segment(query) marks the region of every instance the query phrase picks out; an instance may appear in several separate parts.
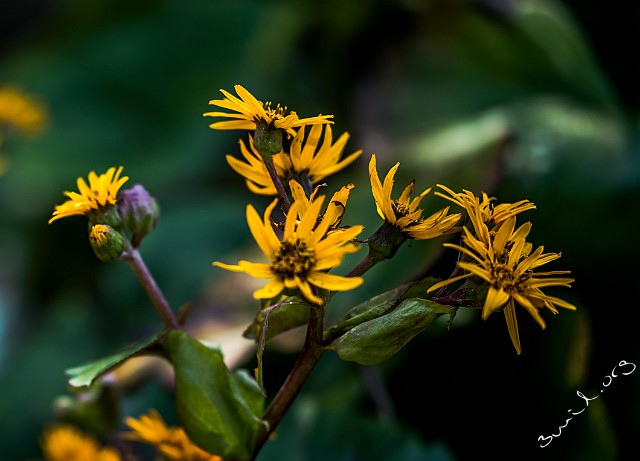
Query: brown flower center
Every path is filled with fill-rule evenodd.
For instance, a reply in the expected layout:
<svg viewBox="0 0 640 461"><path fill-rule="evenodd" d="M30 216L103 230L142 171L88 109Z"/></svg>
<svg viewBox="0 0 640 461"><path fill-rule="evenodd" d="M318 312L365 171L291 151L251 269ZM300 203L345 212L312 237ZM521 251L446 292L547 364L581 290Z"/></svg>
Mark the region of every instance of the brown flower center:
<svg viewBox="0 0 640 461"><path fill-rule="evenodd" d="M297 239L295 242L286 241L281 244L273 259L272 270L283 278L292 278L296 276L303 278L312 270L316 263L315 251L307 248L306 242Z"/></svg>
<svg viewBox="0 0 640 461"><path fill-rule="evenodd" d="M397 200L392 200L391 203L392 209L395 215L396 219L399 219L411 213L410 212L409 206L404 205ZM422 222L424 218L420 217L407 224L407 226L418 224Z"/></svg>

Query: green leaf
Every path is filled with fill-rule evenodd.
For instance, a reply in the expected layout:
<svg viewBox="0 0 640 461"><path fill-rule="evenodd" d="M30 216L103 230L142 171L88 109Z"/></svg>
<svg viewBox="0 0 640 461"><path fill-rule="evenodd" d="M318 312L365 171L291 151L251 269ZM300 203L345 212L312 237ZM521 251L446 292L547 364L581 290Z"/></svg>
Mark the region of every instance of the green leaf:
<svg viewBox="0 0 640 461"><path fill-rule="evenodd" d="M167 333L164 329L145 341L137 343L121 352L92 362L84 365L68 369L65 372L68 377L68 384L73 387L86 387L91 385L101 376L117 367L130 358L147 352L151 348Z"/></svg>
<svg viewBox="0 0 640 461"><path fill-rule="evenodd" d="M455 308L438 304L426 299L412 298L403 301L394 309L386 314L365 322L358 324L337 339L326 348L334 350L341 359L365 365L373 365L383 362L392 356L413 338L430 326L433 321L444 314L451 314L455 313Z"/></svg>
<svg viewBox="0 0 640 461"><path fill-rule="evenodd" d="M373 297L349 310L345 316L345 320L328 329L328 337L335 337L340 336L354 327L362 323L372 320L385 314L391 310L401 301L410 297L420 297L426 295L426 291L431 285L435 284L438 280L431 277L405 284Z"/></svg>
<svg viewBox="0 0 640 461"><path fill-rule="evenodd" d="M210 348L183 332L173 330L161 342L174 367L176 379L176 400L178 415L183 426L192 441L205 450L217 455L242 459L250 459L258 430L261 424L260 416L263 408L264 398L258 385L244 372L231 373L225 365L220 350L216 348Z"/></svg>

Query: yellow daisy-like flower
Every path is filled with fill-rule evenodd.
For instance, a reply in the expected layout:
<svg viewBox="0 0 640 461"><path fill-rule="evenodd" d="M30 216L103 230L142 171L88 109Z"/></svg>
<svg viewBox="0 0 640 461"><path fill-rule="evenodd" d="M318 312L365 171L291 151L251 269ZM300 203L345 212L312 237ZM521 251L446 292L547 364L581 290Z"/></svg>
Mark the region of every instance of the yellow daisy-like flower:
<svg viewBox="0 0 640 461"><path fill-rule="evenodd" d="M229 265L214 261L214 265L232 271L246 273L257 278L273 279L268 284L252 293L255 299L271 299L286 289L299 289L306 300L315 305L322 305L324 300L315 294L313 287L334 291L343 291L356 288L363 283L362 277L346 277L327 273L327 271L340 265L345 254L357 251L359 248L349 242L362 231L363 226L354 226L328 233L329 228L335 221L333 212L327 213L318 221L324 199L322 195L311 202L306 212L302 211L306 204L304 200L295 200L286 216L282 239L278 239L271 221L271 213L279 201L275 198L267 208L262 221L252 204L247 206L247 219L250 230L259 247L271 262L270 264L241 261L236 265Z"/></svg>
<svg viewBox="0 0 640 461"><path fill-rule="evenodd" d="M557 314L556 306L575 311L575 306L559 298L543 293L542 288L553 286L569 287L575 279L557 276L569 274L570 271L533 272L537 268L561 257L560 253L543 253L544 247L540 246L532 253L532 244L525 241L531 229L531 223L527 222L515 230L515 216L510 216L497 226L495 233L491 234L489 244L476 237L465 227L462 241L464 246L446 243L443 245L460 251L472 261L458 261L457 265L467 273L448 279L431 286L427 292L431 292L456 281L472 276L476 276L485 281L489 286L482 311L482 318L486 320L493 312L503 308L509 333L517 354L521 354L521 349L515 310L515 302L523 307L544 330L546 325L539 312L543 307ZM484 223L485 231L480 234L489 235L489 231Z"/></svg>
<svg viewBox="0 0 640 461"><path fill-rule="evenodd" d="M125 422L132 430L132 432L123 434L128 439L146 443L154 446L159 453L169 461L222 461L221 457L209 453L195 445L188 437L185 431L180 427L168 427L160 414L155 410L150 410L148 415L144 415L137 419L130 417L125 418Z"/></svg>
<svg viewBox="0 0 640 461"><path fill-rule="evenodd" d="M307 178L311 184L317 184L327 177L341 170L353 162L363 153L361 149L340 160L349 135L346 131L334 143L331 128L328 124L323 129L323 125L313 125L305 139L306 126L300 128L292 141L289 153L283 151L273 156L273 160L277 174L285 181L291 178ZM253 144L253 138L249 135L249 150L241 139L239 143L242 155L246 162L229 155L225 157L232 168L246 179L247 188L254 193L261 195L276 195L277 191L269 174L263 159Z"/></svg>
<svg viewBox="0 0 640 461"><path fill-rule="evenodd" d="M221 130L236 129L256 130L257 125L261 124L288 132L291 135L295 135L295 128L305 125L326 124L331 123L330 119L333 115L320 116L300 119L294 110L287 114L287 108L279 105L272 109L270 102L263 103L257 99L241 85L234 85L235 90L239 98L222 89L220 90L225 98L220 100L211 100L208 104L233 111L234 112L206 112L204 116L232 118L230 120L212 123L209 128Z"/></svg>
<svg viewBox="0 0 640 461"><path fill-rule="evenodd" d="M435 194L456 204L465 209L471 221L477 236L486 243L489 243L489 233L484 230L490 228L501 223L510 217L518 214L524 211L534 209L537 207L528 200L522 200L515 203L502 203L494 206L495 197L489 197L486 193L482 192L482 200L471 192L464 189L462 193L456 193L447 187L439 184L436 186L447 192L448 196L436 190Z"/></svg>
<svg viewBox="0 0 640 461"><path fill-rule="evenodd" d="M426 218L422 218L422 209L418 208L422 198L428 194L432 188L428 188L411 200L411 196L415 182L414 180L405 188L398 199L392 199L391 195L394 182L394 176L400 164L396 163L390 170L381 184L376 167L376 158L374 153L371 158L369 165L369 176L378 214L387 222L398 229L409 238L420 240L430 239L444 235L456 230L455 226L461 217L459 213L448 215L449 207L446 207Z"/></svg>
<svg viewBox="0 0 640 461"><path fill-rule="evenodd" d="M339 228L343 217L346 206L351 190L355 187L353 183L344 186L337 192L333 195L329 203L325 212L322 217L327 216L330 222L327 233L329 233ZM307 197L303 188L298 182L292 179L289 183L293 200L302 202L298 212L298 218L302 219L304 215L309 209L320 188L315 188L310 197Z"/></svg>
<svg viewBox="0 0 640 461"><path fill-rule="evenodd" d="M72 426L63 424L52 426L45 431L41 444L45 461L121 461L121 457L115 449L110 447L101 447L96 439L92 436L81 432Z"/></svg>
<svg viewBox="0 0 640 461"><path fill-rule="evenodd" d="M46 118L46 112L43 105L17 89L9 86L0 87L0 129L4 125L12 126L22 131L27 133L39 131L44 126Z"/></svg>
<svg viewBox="0 0 640 461"><path fill-rule="evenodd" d="M83 178L79 177L77 181L78 192L65 191L64 194L70 199L60 205L56 206L52 217L49 221L49 224L61 218L77 215L87 215L93 211L97 211L105 207L115 205L117 201L117 194L122 185L128 180L128 176L120 177L123 167L116 168L111 166L105 173L98 175L93 171L90 172L88 178L88 185Z"/></svg>

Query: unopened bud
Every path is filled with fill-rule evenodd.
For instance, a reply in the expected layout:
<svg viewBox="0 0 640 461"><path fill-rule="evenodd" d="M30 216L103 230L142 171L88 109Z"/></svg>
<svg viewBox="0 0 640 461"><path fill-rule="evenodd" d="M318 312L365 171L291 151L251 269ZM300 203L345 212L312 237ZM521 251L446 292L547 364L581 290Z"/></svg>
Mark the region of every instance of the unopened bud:
<svg viewBox="0 0 640 461"><path fill-rule="evenodd" d="M139 246L142 239L154 229L159 215L159 208L156 201L141 184L137 184L129 189L121 191L119 195L118 208L119 213L122 219L124 230L133 234L132 242L135 247Z"/></svg>
<svg viewBox="0 0 640 461"><path fill-rule="evenodd" d="M94 252L99 259L104 262L112 261L118 259L121 255L124 249L124 241L120 233L116 231L110 226L102 224L96 224L91 227L89 234L89 241Z"/></svg>

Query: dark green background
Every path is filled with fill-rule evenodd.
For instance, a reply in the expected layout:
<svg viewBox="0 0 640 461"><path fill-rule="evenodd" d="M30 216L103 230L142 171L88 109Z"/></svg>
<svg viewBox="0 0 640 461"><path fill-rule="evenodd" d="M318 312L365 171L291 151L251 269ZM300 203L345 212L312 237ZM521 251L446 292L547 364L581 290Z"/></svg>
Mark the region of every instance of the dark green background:
<svg viewBox="0 0 640 461"><path fill-rule="evenodd" d="M214 259L230 263L256 255L243 214L248 201L263 209L268 199L251 196L223 156L238 153L237 140L244 132L212 132L202 114L221 89L241 83L258 98L283 103L303 116L335 114L334 133L350 132L347 150L365 149L359 161L328 181L331 192L348 181L356 182L344 223L364 223L372 233L378 224L365 170L371 153L376 153L381 173L400 160L397 190L414 177L419 188L441 182L453 187L487 191L506 202L528 198L539 206L520 218L533 221L532 242L564 255L551 269L570 269L576 279L573 289L554 292L579 306L577 312L545 313L545 332L522 310L518 312L523 354L516 357L500 314L482 322L477 312L459 313L450 332L439 322L377 370L340 362L331 351L323 359L260 461L539 459L606 460L635 458L640 427L640 370L603 387L603 380L621 360L640 364L636 321L639 199L637 50L640 10L634 3L518 0L344 1L204 1L4 1L0 9L0 83L14 84L46 101L52 119L47 131L35 138L10 137L3 147L11 168L0 180L0 460L39 459L38 440L44 424L53 420L52 399L66 393L64 369L111 353L161 327L151 307L125 263L102 264L90 253L83 218L72 218L46 225L51 213L78 176L123 164L131 184L144 183L163 209L158 229L143 243L142 253L173 306L194 300L193 329L206 319L232 324L247 320L258 306L249 298L255 282L210 266ZM370 272L363 288L337 296L331 306L334 319L355 303L422 273L439 243L415 242ZM155 380L123 394L122 414L138 415L152 405L175 423L170 394ZM273 394L296 356L272 344L265 353L265 384ZM569 423L547 448L539 448L538 436L556 434L568 415L585 407L576 392L600 397ZM384 383L392 407L374 404L370 383ZM440 277L452 269L446 258L432 269ZM222 288L242 282L234 300Z"/></svg>

